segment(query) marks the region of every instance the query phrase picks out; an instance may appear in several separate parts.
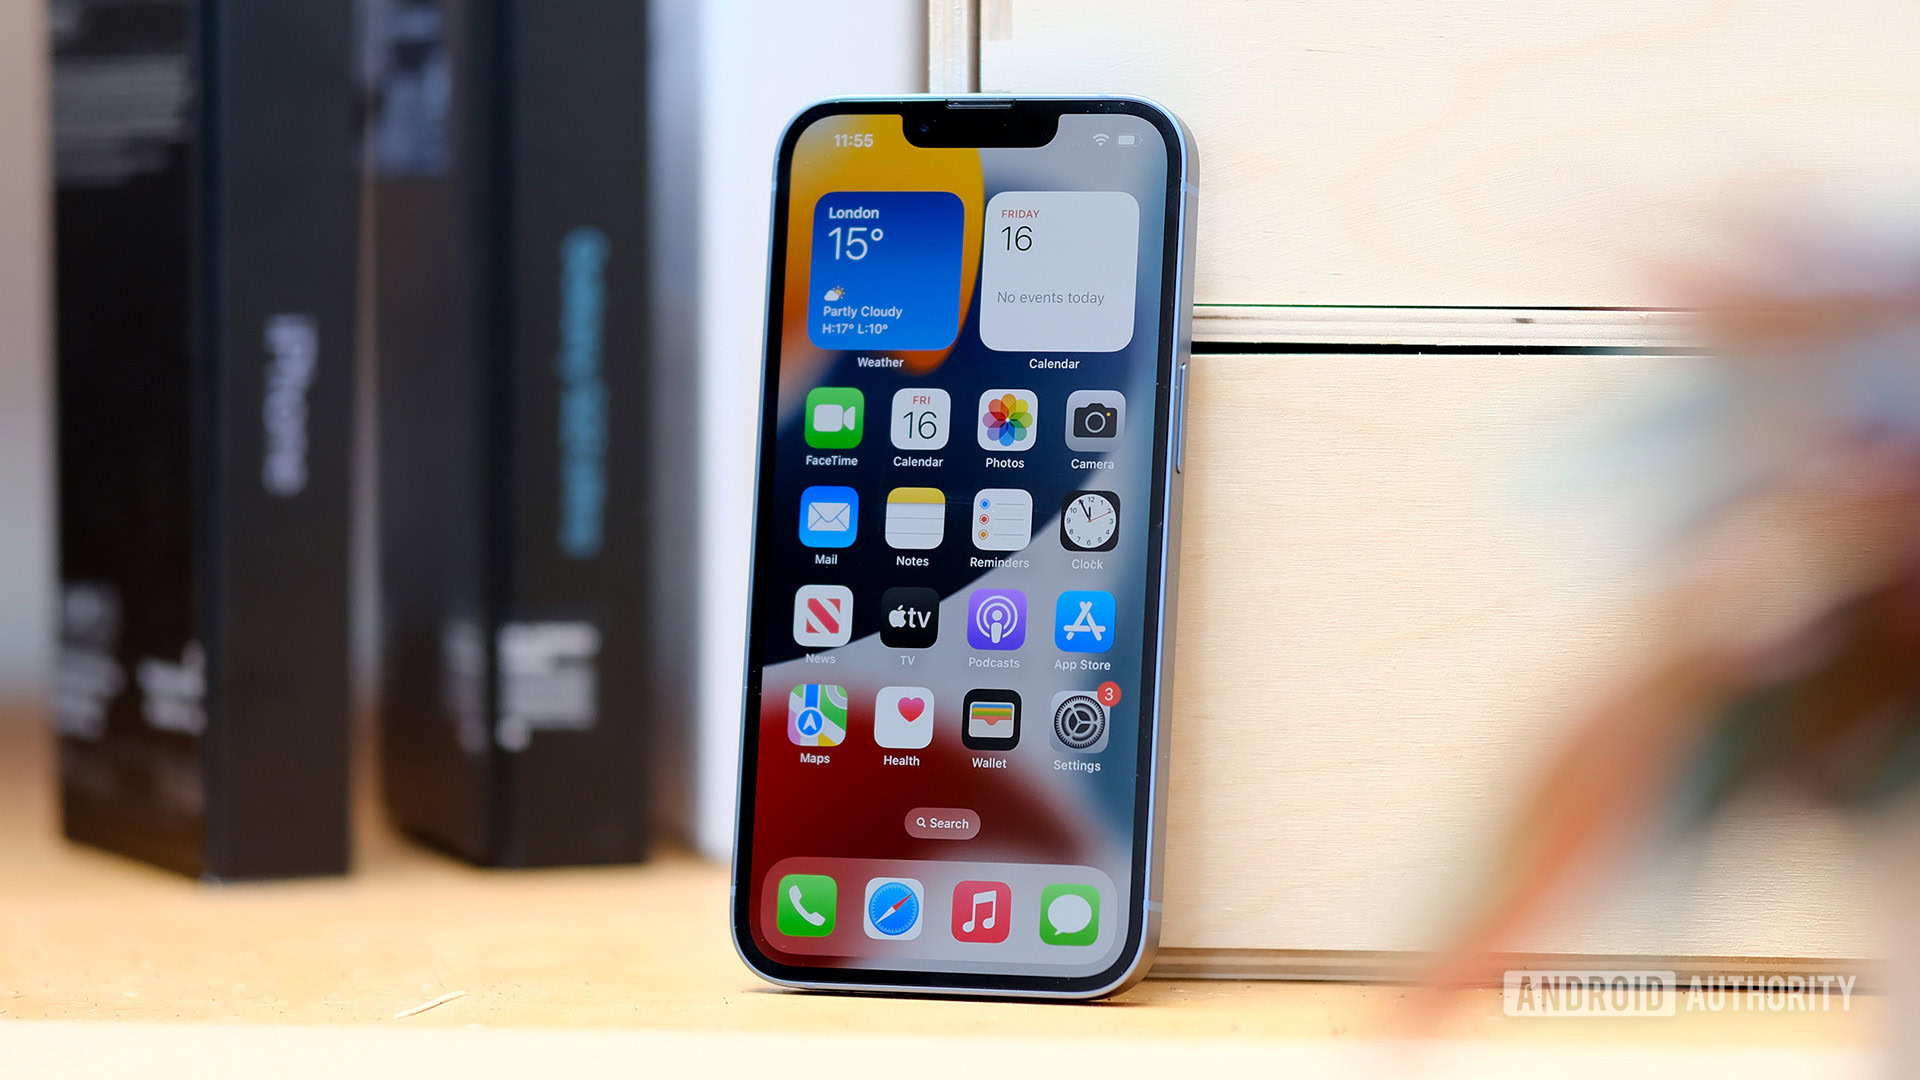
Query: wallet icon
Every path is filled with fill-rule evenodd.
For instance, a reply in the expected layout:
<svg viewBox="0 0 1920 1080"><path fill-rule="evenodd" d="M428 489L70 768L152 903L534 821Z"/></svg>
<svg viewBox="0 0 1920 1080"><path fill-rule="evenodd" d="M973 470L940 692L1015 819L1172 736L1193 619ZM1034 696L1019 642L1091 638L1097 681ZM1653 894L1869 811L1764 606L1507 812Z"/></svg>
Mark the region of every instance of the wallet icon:
<svg viewBox="0 0 1920 1080"><path fill-rule="evenodd" d="M859 498L854 488L843 486L811 486L803 491L800 504L799 536L805 546L819 548L843 548L852 545L857 537Z"/></svg>

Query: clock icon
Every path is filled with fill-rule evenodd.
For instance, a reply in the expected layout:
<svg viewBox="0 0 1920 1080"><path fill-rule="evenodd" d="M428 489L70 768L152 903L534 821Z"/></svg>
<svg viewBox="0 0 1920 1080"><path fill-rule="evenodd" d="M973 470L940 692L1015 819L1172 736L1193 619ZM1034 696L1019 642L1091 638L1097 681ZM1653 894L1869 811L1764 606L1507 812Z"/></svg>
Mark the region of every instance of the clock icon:
<svg viewBox="0 0 1920 1080"><path fill-rule="evenodd" d="M1063 501L1061 520L1061 543L1069 550L1094 551L1112 550L1117 545L1120 505L1117 495L1107 491L1083 490L1070 492Z"/></svg>

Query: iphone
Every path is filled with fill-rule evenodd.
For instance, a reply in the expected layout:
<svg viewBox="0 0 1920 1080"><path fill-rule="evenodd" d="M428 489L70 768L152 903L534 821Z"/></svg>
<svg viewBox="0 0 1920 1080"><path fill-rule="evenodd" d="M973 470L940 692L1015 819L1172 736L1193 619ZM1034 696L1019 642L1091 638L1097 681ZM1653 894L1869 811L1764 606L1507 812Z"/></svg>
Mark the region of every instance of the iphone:
<svg viewBox="0 0 1920 1080"><path fill-rule="evenodd" d="M826 101L801 113L784 133L776 166L731 929L747 965L773 982L800 987L1082 998L1111 993L1144 974L1157 943L1193 266L1195 151L1185 128L1161 106L1131 97L931 98Z"/></svg>

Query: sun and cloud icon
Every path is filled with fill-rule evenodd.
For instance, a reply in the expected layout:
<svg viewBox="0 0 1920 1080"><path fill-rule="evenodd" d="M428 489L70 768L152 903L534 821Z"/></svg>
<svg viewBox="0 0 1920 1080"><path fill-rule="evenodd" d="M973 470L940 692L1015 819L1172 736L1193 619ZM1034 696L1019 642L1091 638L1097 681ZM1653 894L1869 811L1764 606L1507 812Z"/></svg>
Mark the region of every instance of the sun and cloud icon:
<svg viewBox="0 0 1920 1080"><path fill-rule="evenodd" d="M845 288L837 285L828 289L824 295L824 300L828 302L833 302L842 299L845 295Z"/></svg>

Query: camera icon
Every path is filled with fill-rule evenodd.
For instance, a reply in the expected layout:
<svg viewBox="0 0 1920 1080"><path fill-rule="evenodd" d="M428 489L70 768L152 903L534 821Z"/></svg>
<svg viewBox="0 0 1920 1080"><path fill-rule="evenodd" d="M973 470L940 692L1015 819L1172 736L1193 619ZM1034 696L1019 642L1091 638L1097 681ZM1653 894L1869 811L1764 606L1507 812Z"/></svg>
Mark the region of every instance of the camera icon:
<svg viewBox="0 0 1920 1080"><path fill-rule="evenodd" d="M1071 429L1076 436L1083 439L1112 438L1116 429L1117 411L1112 407L1096 402L1083 406L1073 412Z"/></svg>
<svg viewBox="0 0 1920 1080"><path fill-rule="evenodd" d="M1070 449L1085 451L1113 451L1118 449L1118 441L1124 428L1126 404L1125 396L1116 390L1083 390L1070 393L1067 403L1066 443Z"/></svg>

